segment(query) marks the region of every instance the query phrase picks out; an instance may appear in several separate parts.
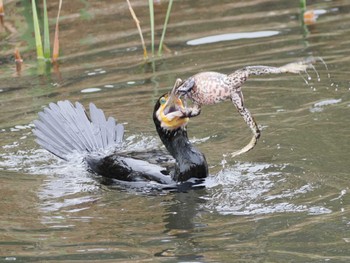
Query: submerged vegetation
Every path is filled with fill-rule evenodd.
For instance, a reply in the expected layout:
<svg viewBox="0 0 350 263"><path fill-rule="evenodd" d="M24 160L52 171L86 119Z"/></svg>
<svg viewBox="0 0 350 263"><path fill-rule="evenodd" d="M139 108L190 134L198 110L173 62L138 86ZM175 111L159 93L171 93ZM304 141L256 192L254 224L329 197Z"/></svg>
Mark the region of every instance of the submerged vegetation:
<svg viewBox="0 0 350 263"><path fill-rule="evenodd" d="M148 4L149 4L150 23L151 35L151 53L153 58L155 55L155 31L154 26L155 28L154 20L155 22L154 11L154 5L153 0L149 0ZM169 21L173 0L169 0L165 19L164 23L161 37L158 48L158 53L157 51L158 56L162 56L162 51L164 43L164 40L168 23ZM129 7L130 12L136 24L140 37L144 53L144 58L146 61L149 57L148 56L147 50L140 25L140 23L133 9L129 0L126 0Z"/></svg>

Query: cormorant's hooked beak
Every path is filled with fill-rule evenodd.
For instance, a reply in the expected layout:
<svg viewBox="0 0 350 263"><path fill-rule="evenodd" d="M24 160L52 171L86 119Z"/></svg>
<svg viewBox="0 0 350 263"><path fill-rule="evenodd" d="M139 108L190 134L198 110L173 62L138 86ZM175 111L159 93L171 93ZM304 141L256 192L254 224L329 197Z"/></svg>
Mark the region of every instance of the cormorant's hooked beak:
<svg viewBox="0 0 350 263"><path fill-rule="evenodd" d="M176 92L177 85L175 85L171 92L162 96L159 100L160 106L156 113L157 117L160 122L162 127L169 130L174 130L184 126L188 123L189 119L190 118L184 117L184 113L183 113L185 109L181 100L177 97Z"/></svg>

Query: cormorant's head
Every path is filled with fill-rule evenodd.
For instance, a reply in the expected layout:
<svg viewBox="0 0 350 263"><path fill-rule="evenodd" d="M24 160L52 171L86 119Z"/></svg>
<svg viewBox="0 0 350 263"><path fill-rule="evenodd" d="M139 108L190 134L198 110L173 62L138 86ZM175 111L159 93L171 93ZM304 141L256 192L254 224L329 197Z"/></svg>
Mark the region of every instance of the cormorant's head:
<svg viewBox="0 0 350 263"><path fill-rule="evenodd" d="M199 178L205 178L208 174L208 169L204 154L195 148L188 139L187 132L185 128L190 118L184 116L184 111L185 109L181 100L175 94L176 85L172 92L162 95L157 101L154 108L153 119L159 136L164 145L172 156L176 159L176 167L175 172L172 176L173 180L179 182L185 181L192 177Z"/></svg>
<svg viewBox="0 0 350 263"><path fill-rule="evenodd" d="M185 117L183 113L184 107L182 101L174 94L176 93L172 91L161 96L156 103L154 110L154 120L157 124L158 121L160 127L167 131L173 131L183 127L187 125L189 118Z"/></svg>

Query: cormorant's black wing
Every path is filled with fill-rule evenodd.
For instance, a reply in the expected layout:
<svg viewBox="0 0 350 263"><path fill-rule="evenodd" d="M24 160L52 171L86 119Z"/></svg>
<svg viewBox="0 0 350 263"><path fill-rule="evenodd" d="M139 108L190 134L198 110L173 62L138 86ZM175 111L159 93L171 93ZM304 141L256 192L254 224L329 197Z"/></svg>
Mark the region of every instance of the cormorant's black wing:
<svg viewBox="0 0 350 263"><path fill-rule="evenodd" d="M33 131L37 138L35 141L45 149L54 154L60 158L67 160L69 154L75 153L79 153L83 154L96 152L116 146L122 142L124 132L124 128L122 124L117 124L116 120L112 117L106 118L102 110L97 108L94 104L90 103L90 119L81 103L76 102L75 106L68 100L55 103L50 103L43 111L39 113L39 120L34 121L35 127Z"/></svg>

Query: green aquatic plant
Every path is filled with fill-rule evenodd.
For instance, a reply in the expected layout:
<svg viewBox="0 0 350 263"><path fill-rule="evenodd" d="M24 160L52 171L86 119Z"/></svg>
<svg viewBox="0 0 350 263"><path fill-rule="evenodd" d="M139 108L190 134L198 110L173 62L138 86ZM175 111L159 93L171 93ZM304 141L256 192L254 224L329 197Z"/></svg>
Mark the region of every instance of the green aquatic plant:
<svg viewBox="0 0 350 263"><path fill-rule="evenodd" d="M42 42L40 30L39 22L36 5L36 1L34 0L32 0L32 4L33 22L34 30L36 46L37 56L38 59L44 59L43 47Z"/></svg>
<svg viewBox="0 0 350 263"><path fill-rule="evenodd" d="M57 16L56 21L55 30L54 41L53 50L52 61L54 64L57 60L59 56L59 19L62 6L62 0L60 0L59 3L59 7Z"/></svg>
<svg viewBox="0 0 350 263"><path fill-rule="evenodd" d="M151 44L152 56L154 56L154 11L153 0L149 0L149 6L150 20L151 36Z"/></svg>
<svg viewBox="0 0 350 263"><path fill-rule="evenodd" d="M50 52L50 44L49 27L48 16L47 9L47 5L46 0L43 0L43 4L44 18L43 16L44 22L44 55L45 59L50 59L51 55Z"/></svg>
<svg viewBox="0 0 350 263"><path fill-rule="evenodd" d="M162 49L164 40L167 27L170 15L173 2L173 0L169 0L169 2L165 19L163 27L163 29L159 46L158 51L158 56L161 56L162 54Z"/></svg>
<svg viewBox="0 0 350 263"><path fill-rule="evenodd" d="M151 33L151 49L152 57L156 56L155 55L155 25L154 8L154 4L153 0L148 0L149 6L150 25ZM164 44L164 40L166 31L170 16L173 0L169 0L169 2L165 19L164 23L161 37L158 49L158 56L162 56L162 49ZM131 14L136 24L141 40L144 52L144 59L147 60L148 58L147 51L139 21L133 9L129 0L126 0Z"/></svg>
<svg viewBox="0 0 350 263"><path fill-rule="evenodd" d="M50 42L49 22L48 20L47 5L46 0L43 0L43 24L44 30L43 38L44 42L42 42L42 38L40 28L39 19L38 17L36 1L32 0L32 5L33 21L35 40L36 45L37 57L40 61L41 60L51 61ZM59 0L59 8L57 17L56 21L55 34L53 52L52 61L57 61L59 52L59 40L58 36L59 28L59 18L62 5L62 0Z"/></svg>

